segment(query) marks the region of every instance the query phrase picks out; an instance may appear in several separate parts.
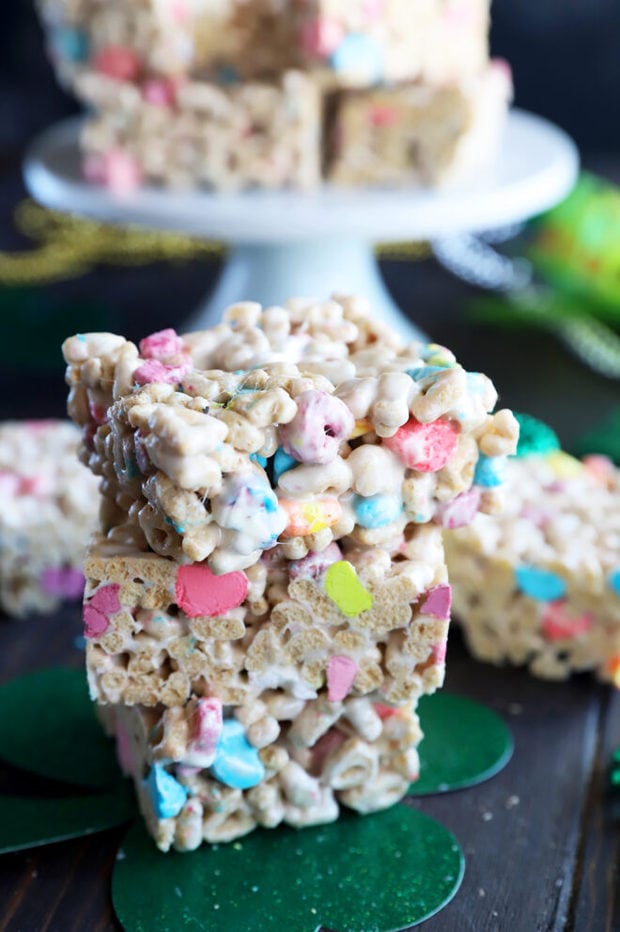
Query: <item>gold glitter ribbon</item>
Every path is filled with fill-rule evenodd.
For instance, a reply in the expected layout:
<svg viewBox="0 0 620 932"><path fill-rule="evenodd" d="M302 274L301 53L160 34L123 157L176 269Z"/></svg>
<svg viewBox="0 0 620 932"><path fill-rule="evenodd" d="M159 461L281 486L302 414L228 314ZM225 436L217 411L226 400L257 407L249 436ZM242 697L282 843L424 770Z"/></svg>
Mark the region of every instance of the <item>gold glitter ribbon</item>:
<svg viewBox="0 0 620 932"><path fill-rule="evenodd" d="M195 260L217 261L224 256L226 248L221 242L199 239L176 233L150 230L136 225L118 226L104 224L71 214L46 209L29 198L19 203L14 214L16 230L35 242L35 247L21 251L0 251L0 285L9 286L43 285L78 277L86 273L95 265L146 265L156 262L173 262ZM425 243L403 243L379 246L376 252L380 259L414 261L430 256L430 247Z"/></svg>

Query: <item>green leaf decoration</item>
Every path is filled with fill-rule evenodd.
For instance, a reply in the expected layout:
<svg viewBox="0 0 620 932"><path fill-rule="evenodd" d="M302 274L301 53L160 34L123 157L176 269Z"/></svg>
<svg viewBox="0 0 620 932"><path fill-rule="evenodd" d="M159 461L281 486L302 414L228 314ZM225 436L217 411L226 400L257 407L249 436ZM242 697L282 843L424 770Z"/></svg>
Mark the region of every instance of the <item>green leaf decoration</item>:
<svg viewBox="0 0 620 932"><path fill-rule="evenodd" d="M126 823L135 811L132 795L127 787L119 787L118 792L105 794L92 794L85 796L57 798L26 798L0 795L0 854L44 845L72 838L84 836L108 829Z"/></svg>
<svg viewBox="0 0 620 932"><path fill-rule="evenodd" d="M618 278L620 263L620 241L618 237L620 226L620 188L601 178L583 172L569 197L544 215L533 225L526 255L533 262L538 273L555 287L586 298L589 303L596 303L609 319L620 319L620 282Z"/></svg>
<svg viewBox="0 0 620 932"><path fill-rule="evenodd" d="M118 780L119 769L116 760L113 742L106 737L96 719L93 705L88 695L84 670L53 668L22 676L0 687L0 757L12 765L44 777L76 785L98 789L106 787Z"/></svg>
<svg viewBox="0 0 620 932"><path fill-rule="evenodd" d="M512 736L502 718L486 706L464 697L440 691L432 696L422 697L418 707L421 725L425 736L420 746L420 777L410 788L409 793L416 796L452 791L474 786L496 775L510 760L514 747Z"/></svg>
<svg viewBox="0 0 620 932"><path fill-rule="evenodd" d="M441 909L457 892L464 870L463 855L454 837L436 821L403 804L384 812L364 817L346 813L332 825L302 829L258 830L237 842L203 847L192 853L160 853L142 825L133 827L126 836L114 872L112 889L115 911L126 932L196 932L208 929L242 932L314 932L322 926L342 932L396 932L423 921Z"/></svg>

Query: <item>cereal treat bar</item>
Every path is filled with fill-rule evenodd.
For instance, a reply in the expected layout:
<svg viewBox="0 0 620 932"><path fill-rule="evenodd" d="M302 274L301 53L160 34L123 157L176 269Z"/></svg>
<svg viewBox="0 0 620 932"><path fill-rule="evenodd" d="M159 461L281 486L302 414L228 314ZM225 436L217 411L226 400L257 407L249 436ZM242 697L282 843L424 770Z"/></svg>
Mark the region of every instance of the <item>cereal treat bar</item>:
<svg viewBox="0 0 620 932"><path fill-rule="evenodd" d="M485 375L466 372L445 347L415 343L405 346L355 298L319 303L299 301L266 309L249 302L232 306L213 330L179 336L168 329L134 344L112 334L82 334L65 341L70 414L84 433L80 456L101 479L101 533L93 540L87 560L84 617L90 690L118 744L123 766L135 779L144 815L161 848L185 848L242 834L257 825L310 824L336 819L340 803L366 813L397 801L417 774L417 700L442 685L451 597L442 544L442 527L466 524L479 510L496 511L499 497L473 480L480 461L491 463L515 450L518 425L508 410L492 414L497 394Z"/></svg>
<svg viewBox="0 0 620 932"><path fill-rule="evenodd" d="M317 187L323 178L350 184L436 184L449 177L469 174L492 160L510 96L508 69L488 66L489 0L217 0L39 0L52 60L61 79L91 111L82 140L85 178L121 194L143 183L215 189Z"/></svg>
<svg viewBox="0 0 620 932"><path fill-rule="evenodd" d="M477 168L494 162L499 146L504 116L512 94L510 71L502 61L493 61L486 70L467 83L437 85L416 83L345 92L335 97L327 169L328 178L337 183L351 185L433 185L465 179Z"/></svg>
<svg viewBox="0 0 620 932"><path fill-rule="evenodd" d="M561 680L574 671L594 670L601 679L620 685L620 471L605 457L594 455L578 460L563 452L552 430L531 418L523 417L519 454L502 464L483 461L477 466L477 482L490 489L503 482L506 489L506 510L493 521L480 514L469 527L445 533L447 559L454 596L454 609L473 655L485 661L526 665L535 676Z"/></svg>
<svg viewBox="0 0 620 932"><path fill-rule="evenodd" d="M70 82L84 64L101 73L124 71L127 78L140 74L176 77L200 76L223 82L270 79L293 67L315 71L326 86L365 86L409 80L429 80L435 84L466 79L483 69L488 59L489 0L303 0L176 0L48 0L37 2L46 27L49 53L62 78Z"/></svg>
<svg viewBox="0 0 620 932"><path fill-rule="evenodd" d="M359 0L307 0L294 6L295 31L299 60L305 67L319 69L324 81L332 86L370 87L380 83L391 84L403 81L418 81L436 84L452 83L468 79L483 70L488 60L489 0Z"/></svg>
<svg viewBox="0 0 620 932"><path fill-rule="evenodd" d="M98 507L97 480L75 459L80 436L72 423L59 421L4 422L0 427L0 606L9 615L22 617L32 612L53 611L63 599L80 600L84 589L83 563L87 542L96 524Z"/></svg>
<svg viewBox="0 0 620 932"><path fill-rule="evenodd" d="M321 175L321 100L317 85L301 72L287 72L276 83L243 83L221 86L202 80L186 81L173 90L172 85L162 85L158 93L151 97L133 83L90 73L82 74L76 81L81 98L95 108L96 115L86 123L82 139L85 156L84 169L88 178L122 194L144 181L176 187L206 186L230 191L247 186L311 188L319 183Z"/></svg>
<svg viewBox="0 0 620 932"><path fill-rule="evenodd" d="M275 76L295 65L295 21L290 13L282 14L288 3L282 0L119 0L38 0L37 4L46 29L48 52L62 80L70 84L85 66L99 73L130 79L139 75L178 78L200 75L226 83L236 80L261 79Z"/></svg>

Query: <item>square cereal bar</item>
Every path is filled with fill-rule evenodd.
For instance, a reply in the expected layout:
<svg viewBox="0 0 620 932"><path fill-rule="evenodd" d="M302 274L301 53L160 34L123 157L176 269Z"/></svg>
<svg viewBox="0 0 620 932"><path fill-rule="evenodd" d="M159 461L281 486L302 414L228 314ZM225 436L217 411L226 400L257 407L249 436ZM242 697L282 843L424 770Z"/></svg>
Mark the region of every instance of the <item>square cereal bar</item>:
<svg viewBox="0 0 620 932"><path fill-rule="evenodd" d="M7 614L23 617L32 612L48 612L57 608L63 599L80 600L84 587L82 568L88 539L96 524L98 508L97 481L75 458L81 435L71 423L59 421L4 422L0 427L0 605Z"/></svg>
<svg viewBox="0 0 620 932"><path fill-rule="evenodd" d="M454 598L454 611L461 624L472 653L481 660L526 665L535 676L561 680L576 671L593 670L602 679L620 685L620 471L605 457L593 456L578 461L552 443L543 451L527 451L507 462L505 471L506 507L503 514L492 521L479 515L469 527L445 533L445 545ZM481 479L490 484L499 480L492 468ZM523 425L531 434L533 421L527 418Z"/></svg>
<svg viewBox="0 0 620 932"><path fill-rule="evenodd" d="M336 183L346 185L432 185L463 180L474 170L491 164L496 156L512 90L509 71L502 62L492 62L485 70L467 82L438 85L419 82L338 93L332 102L330 134L327 144L327 178Z"/></svg>
<svg viewBox="0 0 620 932"><path fill-rule="evenodd" d="M93 541L87 561L84 616L90 689L136 783L146 820L161 847L186 847L248 831L256 824L309 824L336 818L339 802L365 812L396 802L417 774L417 700L442 685L451 596L442 544L442 527L466 524L479 510L496 511L499 497L474 482L479 462L494 463L516 448L517 424L508 410L492 414L497 394L484 374L467 373L445 347L414 342L405 346L356 299L343 298L322 303L298 301L266 309L249 302L232 306L214 329L180 336L170 329L147 337L137 346L113 334L82 334L65 341L70 414L82 430L81 457L101 479L101 532ZM175 752L161 749L162 735L179 727ZM176 804L168 809L162 801L168 789Z"/></svg>
<svg viewBox="0 0 620 932"><path fill-rule="evenodd" d="M318 86L301 72L287 72L274 82L254 82L222 86L203 80L189 80L171 89L165 106L158 100L146 98L134 84L117 80L85 70L76 81L77 94L96 111L83 128L82 143L87 177L122 192L143 180L178 187L202 186L225 190L253 187L278 187L310 188L319 184L321 173L321 100Z"/></svg>

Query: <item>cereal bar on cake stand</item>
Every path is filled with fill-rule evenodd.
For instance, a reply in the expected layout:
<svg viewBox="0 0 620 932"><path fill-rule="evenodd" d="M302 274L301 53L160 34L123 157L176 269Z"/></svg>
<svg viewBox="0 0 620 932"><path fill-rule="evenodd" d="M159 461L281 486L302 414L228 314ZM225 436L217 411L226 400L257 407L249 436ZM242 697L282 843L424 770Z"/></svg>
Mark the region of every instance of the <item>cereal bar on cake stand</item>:
<svg viewBox="0 0 620 932"><path fill-rule="evenodd" d="M60 79L89 108L89 117L55 126L35 142L26 163L26 180L33 195L49 207L80 212L107 222L141 224L223 241L230 249L217 289L192 325L206 328L216 323L223 307L251 296L266 306L283 302L289 295L363 294L383 320L413 338L415 326L397 307L383 284L374 255L375 243L427 239L510 224L546 209L569 192L577 171L576 147L561 131L531 114L507 110L512 90L509 66L488 57L489 0L388 0L380 4L357 0L313 0L303 4L280 0L168 3L156 1L39 0L52 60Z"/></svg>
<svg viewBox="0 0 620 932"><path fill-rule="evenodd" d="M485 375L465 372L447 348L416 342L404 344L356 298L317 304L296 300L276 309L249 302L232 305L215 328L178 337L172 329L153 334L136 345L112 334L80 334L65 341L70 415L83 431L82 458L101 480L101 528L87 555L84 612L89 685L105 727L116 740L120 763L134 781L146 824L161 849L191 850L203 842L231 841L258 826L307 826L336 820L342 805L365 814L395 804L418 776L418 699L442 686L451 599L442 541L443 526L470 522L479 509L495 512L499 498L474 484L478 463L492 464L515 451L518 427L510 411L494 413L497 393Z"/></svg>

